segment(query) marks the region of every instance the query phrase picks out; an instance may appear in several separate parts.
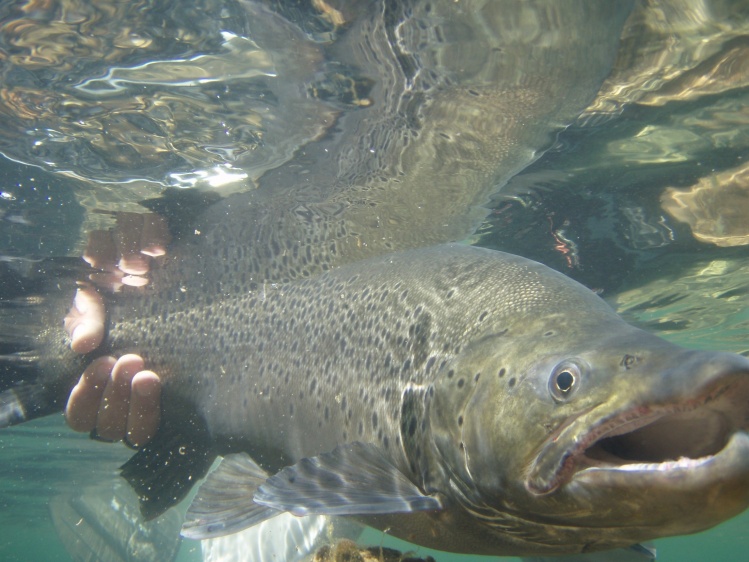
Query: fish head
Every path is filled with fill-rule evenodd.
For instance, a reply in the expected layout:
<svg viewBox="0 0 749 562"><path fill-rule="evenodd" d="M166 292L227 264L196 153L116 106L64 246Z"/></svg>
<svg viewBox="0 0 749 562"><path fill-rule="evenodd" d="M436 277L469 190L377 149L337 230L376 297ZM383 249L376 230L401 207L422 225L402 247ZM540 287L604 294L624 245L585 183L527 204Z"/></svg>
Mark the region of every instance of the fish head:
<svg viewBox="0 0 749 562"><path fill-rule="evenodd" d="M592 550L613 548L655 538L695 532L714 526L749 507L749 359L736 354L685 349L629 325L612 314L579 321L567 314L554 313L529 320L512 333L486 334L461 350L438 383L430 416L436 446L457 501L483 524L501 533L514 533L530 542Z"/></svg>

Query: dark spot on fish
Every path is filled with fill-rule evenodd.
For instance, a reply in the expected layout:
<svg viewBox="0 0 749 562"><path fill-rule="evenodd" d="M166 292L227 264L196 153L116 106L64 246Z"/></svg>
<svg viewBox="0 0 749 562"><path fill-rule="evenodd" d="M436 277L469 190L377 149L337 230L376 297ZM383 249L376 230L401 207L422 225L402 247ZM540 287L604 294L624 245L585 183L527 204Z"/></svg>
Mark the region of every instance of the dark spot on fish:
<svg viewBox="0 0 749 562"><path fill-rule="evenodd" d="M378 423L378 417L376 412L373 412L372 417L372 423L373 429L377 429Z"/></svg>
<svg viewBox="0 0 749 562"><path fill-rule="evenodd" d="M415 418L413 417L409 420L408 433L409 437L413 437L415 434L417 426L417 422Z"/></svg>
<svg viewBox="0 0 749 562"><path fill-rule="evenodd" d="M326 404L324 411L324 415L325 421L328 421L329 419L329 408Z"/></svg>
<svg viewBox="0 0 749 562"><path fill-rule="evenodd" d="M627 354L621 359L620 366L624 367L625 370L629 370L633 366L639 361L638 357L631 355Z"/></svg>
<svg viewBox="0 0 749 562"><path fill-rule="evenodd" d="M500 368L500 369L498 373L498 377L500 378L504 377L506 373L506 369L504 367Z"/></svg>
<svg viewBox="0 0 749 562"><path fill-rule="evenodd" d="M449 299L453 297L455 292L455 290L454 289L450 289L447 293L446 295L446 299Z"/></svg>
<svg viewBox="0 0 749 562"><path fill-rule="evenodd" d="M488 311L484 311L479 315L478 320L479 322L483 322L486 318L488 315Z"/></svg>
<svg viewBox="0 0 749 562"><path fill-rule="evenodd" d="M455 374L453 369L450 369L447 373L447 378L452 378L454 375Z"/></svg>
<svg viewBox="0 0 749 562"><path fill-rule="evenodd" d="M516 382L516 381L515 377L513 377L509 379L508 384L509 387L512 388L515 386Z"/></svg>
<svg viewBox="0 0 749 562"><path fill-rule="evenodd" d="M464 442L461 441L459 444L459 446L460 450L464 450L465 446L464 447Z"/></svg>
<svg viewBox="0 0 749 562"><path fill-rule="evenodd" d="M464 421L462 414L460 417L459 415L457 422L458 420L458 425L461 426L463 425L463 421Z"/></svg>
<svg viewBox="0 0 749 562"><path fill-rule="evenodd" d="M457 381L457 384L458 388L462 388L464 385L464 380L465 379L461 378Z"/></svg>
<svg viewBox="0 0 749 562"><path fill-rule="evenodd" d="M478 372L474 375L474 382L478 382L480 378L481 374L482 373Z"/></svg>
<svg viewBox="0 0 749 562"><path fill-rule="evenodd" d="M358 432L359 436L363 436L363 430L364 430L363 426L363 422L360 420L358 424Z"/></svg>
<svg viewBox="0 0 749 562"><path fill-rule="evenodd" d="M347 401L345 396L344 396L341 401L341 411L344 412L346 411L347 407Z"/></svg>
<svg viewBox="0 0 749 562"><path fill-rule="evenodd" d="M550 337L554 335L556 333L553 331L548 331L543 334L545 338L546 337Z"/></svg>
<svg viewBox="0 0 749 562"><path fill-rule="evenodd" d="M389 440L387 436L384 436L382 440L383 444L386 449L389 448Z"/></svg>

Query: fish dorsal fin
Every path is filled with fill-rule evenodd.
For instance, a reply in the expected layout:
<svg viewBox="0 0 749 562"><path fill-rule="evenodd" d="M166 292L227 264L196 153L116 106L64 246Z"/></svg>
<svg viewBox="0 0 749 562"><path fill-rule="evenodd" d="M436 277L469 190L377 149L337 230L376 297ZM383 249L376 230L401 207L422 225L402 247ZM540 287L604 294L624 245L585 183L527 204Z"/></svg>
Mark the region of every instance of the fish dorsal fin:
<svg viewBox="0 0 749 562"><path fill-rule="evenodd" d="M288 511L295 515L365 515L441 509L442 505L438 497L426 495L381 453L375 445L354 442L339 446L331 452L303 459L294 465L285 468L261 485L254 497L255 502L277 510Z"/></svg>
<svg viewBox="0 0 749 562"><path fill-rule="evenodd" d="M259 485L266 481L268 474L262 469L245 452L226 456L221 462L218 468L209 474L189 508L182 529L182 536L194 539L202 539L218 537L238 532L280 514L280 511L255 503L253 499Z"/></svg>
<svg viewBox="0 0 749 562"><path fill-rule="evenodd" d="M168 423L161 427L154 439L141 449L121 467L121 474L128 482L139 496L141 513L148 520L152 519L178 503L185 497L195 483L206 474L215 457L215 452L211 449L209 437L203 421L194 416L183 424L190 429L186 431L171 427Z"/></svg>

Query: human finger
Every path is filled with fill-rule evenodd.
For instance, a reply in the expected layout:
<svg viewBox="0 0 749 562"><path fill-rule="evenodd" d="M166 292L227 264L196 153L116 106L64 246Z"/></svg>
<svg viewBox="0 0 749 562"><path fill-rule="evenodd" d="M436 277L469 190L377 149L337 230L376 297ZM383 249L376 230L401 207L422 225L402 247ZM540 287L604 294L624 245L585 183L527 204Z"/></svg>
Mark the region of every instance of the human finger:
<svg viewBox="0 0 749 562"><path fill-rule="evenodd" d="M134 447L139 447L147 443L155 435L160 423L161 403L161 385L159 377L151 371L141 371L132 378L131 388L130 405L127 422L126 441Z"/></svg>
<svg viewBox="0 0 749 562"><path fill-rule="evenodd" d="M133 379L136 374L144 369L144 360L138 355L128 354L119 358L113 367L111 376L104 392L96 423L96 430L99 437L109 440L122 440L126 435L128 415L130 407L131 385Z"/></svg>
<svg viewBox="0 0 749 562"><path fill-rule="evenodd" d="M74 298L73 304L64 320L64 327L71 339L71 348L77 353L85 354L91 352L99 346L104 336L104 328L106 313L102 297L93 287L79 287Z"/></svg>
<svg viewBox="0 0 749 562"><path fill-rule="evenodd" d="M95 428L99 409L102 402L105 389L116 361L114 357L101 357L92 362L85 370L78 383L72 390L65 409L65 417L68 424L73 430L81 432L89 432Z"/></svg>

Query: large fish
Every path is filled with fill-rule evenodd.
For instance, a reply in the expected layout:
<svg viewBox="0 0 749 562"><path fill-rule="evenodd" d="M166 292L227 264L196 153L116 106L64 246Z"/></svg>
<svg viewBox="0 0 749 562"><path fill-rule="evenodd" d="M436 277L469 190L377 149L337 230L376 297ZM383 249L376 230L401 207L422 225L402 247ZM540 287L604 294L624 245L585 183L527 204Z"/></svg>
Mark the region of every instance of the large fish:
<svg viewBox="0 0 749 562"><path fill-rule="evenodd" d="M241 530L282 513L349 516L418 544L455 552L502 555L570 554L628 546L647 539L707 529L749 506L748 359L733 354L684 350L626 324L596 295L562 275L521 257L444 242L466 238L486 215L485 202L501 183L532 161L557 129L584 109L611 66L629 3L521 3L512 8L479 1L465 11L440 2L416 3L395 15L387 2L377 18L356 20L335 50L349 66L375 71L372 108L341 117L336 131L301 151L292 162L266 174L256 191L227 198L206 210L173 249L172 257L144 294L127 294L110 300L106 345L90 356L76 357L58 323L70 295L5 303L3 341L32 347L31 351L2 358L12 377L28 380L0 395L0 424L7 425L59 410L84 364L98 354L137 352L163 377L163 421L158 436L123 467L123 473L140 495L143 513L152 518L183 498L219 454L226 457L206 481L192 506L183 533L193 537L212 537ZM420 34L433 32L444 44L433 50Z"/></svg>
<svg viewBox="0 0 749 562"><path fill-rule="evenodd" d="M738 355L683 349L624 323L597 295L559 273L524 258L463 245L444 245L360 261L305 280L279 284L241 296L195 296L190 303L147 298L112 307L108 340L111 350L140 352L164 380L164 422L158 437L122 468L140 495L145 515L154 516L173 504L204 474L216 455L234 453L207 480L189 514L184 534L201 538L234 532L286 510L294 514L352 515L412 542L442 550L486 554L560 554L619 547L656 537L700 531L740 512L749 505L749 360ZM67 349L49 341L41 349L57 351L42 357L43 369L58 381L56 368ZM251 458L273 476L267 479Z"/></svg>

